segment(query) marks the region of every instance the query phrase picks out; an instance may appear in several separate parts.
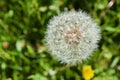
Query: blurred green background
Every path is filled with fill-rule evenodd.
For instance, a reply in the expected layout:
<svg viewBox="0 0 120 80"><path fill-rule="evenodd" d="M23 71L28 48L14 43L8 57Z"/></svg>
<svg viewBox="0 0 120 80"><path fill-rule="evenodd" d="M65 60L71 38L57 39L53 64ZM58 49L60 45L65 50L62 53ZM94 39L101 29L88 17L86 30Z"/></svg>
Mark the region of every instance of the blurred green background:
<svg viewBox="0 0 120 80"><path fill-rule="evenodd" d="M0 80L83 80L82 73L82 67L85 65L91 65L94 71L94 76L91 80L120 80L120 0L0 0ZM101 28L102 32L102 38L99 44L99 48L95 51L93 56L86 61L79 65L70 67L66 67L66 65L62 64L56 60L53 56L51 56L49 51L48 50L45 45L45 39L44 39L47 26L47 24L50 18L66 10L77 10L81 9L91 15Z"/></svg>

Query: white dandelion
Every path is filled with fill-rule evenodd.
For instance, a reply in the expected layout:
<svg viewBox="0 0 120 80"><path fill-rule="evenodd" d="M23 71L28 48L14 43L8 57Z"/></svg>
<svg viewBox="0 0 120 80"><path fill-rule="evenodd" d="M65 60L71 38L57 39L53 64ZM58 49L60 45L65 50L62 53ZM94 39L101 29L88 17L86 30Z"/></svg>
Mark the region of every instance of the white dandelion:
<svg viewBox="0 0 120 80"><path fill-rule="evenodd" d="M63 63L70 64L77 64L84 60L86 60L93 52L98 46L97 44L101 37L100 33L100 29L98 25L93 21L93 19L84 12L80 11L78 12L72 11L68 11L70 12L66 12L62 13L59 15L52 18L49 23L48 26L46 33L46 38L47 46L48 46L50 50L52 55L56 57L57 59Z"/></svg>

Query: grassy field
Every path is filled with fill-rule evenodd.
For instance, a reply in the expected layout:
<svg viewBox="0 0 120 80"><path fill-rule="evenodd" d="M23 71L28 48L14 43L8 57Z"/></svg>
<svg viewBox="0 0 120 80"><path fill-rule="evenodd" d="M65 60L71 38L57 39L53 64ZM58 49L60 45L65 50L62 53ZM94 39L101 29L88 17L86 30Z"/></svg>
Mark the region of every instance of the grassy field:
<svg viewBox="0 0 120 80"><path fill-rule="evenodd" d="M85 80L83 76L83 67L84 69L86 65L87 66L91 67L89 71L93 71L93 76L90 80L119 80L120 78L120 5L120 0L0 0L0 80ZM70 10L68 11L74 10L79 11L80 9L88 13L96 22L100 27L102 31L102 33L101 31L102 38L99 44L99 47L89 59L80 64L76 66L67 66L57 61L57 59L50 55L50 53L48 49L45 45L45 34L47 27L48 22L53 16L57 15L66 10ZM88 75L87 73L84 75Z"/></svg>

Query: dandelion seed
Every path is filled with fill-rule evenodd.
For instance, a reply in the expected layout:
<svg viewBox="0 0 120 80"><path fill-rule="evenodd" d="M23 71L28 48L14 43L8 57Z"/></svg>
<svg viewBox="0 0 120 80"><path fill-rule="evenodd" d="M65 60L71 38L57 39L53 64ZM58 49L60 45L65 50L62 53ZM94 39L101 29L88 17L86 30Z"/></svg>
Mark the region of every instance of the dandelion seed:
<svg viewBox="0 0 120 80"><path fill-rule="evenodd" d="M46 41L48 46L51 51L51 54L57 58L57 59L63 63L70 64L77 64L84 60L86 60L93 52L98 46L97 44L101 37L100 34L100 30L98 25L93 21L91 17L86 14L86 13L81 11L77 12L73 11L68 11L70 12L64 12L59 15L52 18L49 23L48 26L46 33Z"/></svg>

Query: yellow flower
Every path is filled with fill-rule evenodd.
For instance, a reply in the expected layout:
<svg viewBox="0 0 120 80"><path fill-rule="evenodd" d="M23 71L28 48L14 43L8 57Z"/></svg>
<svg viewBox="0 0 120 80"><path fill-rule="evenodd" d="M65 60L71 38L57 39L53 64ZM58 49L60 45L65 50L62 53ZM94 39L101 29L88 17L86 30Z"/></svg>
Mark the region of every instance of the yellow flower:
<svg viewBox="0 0 120 80"><path fill-rule="evenodd" d="M94 72L91 67L90 65L86 65L88 66L84 66L82 72L83 78L86 80L91 80L89 79L93 78L94 74Z"/></svg>

